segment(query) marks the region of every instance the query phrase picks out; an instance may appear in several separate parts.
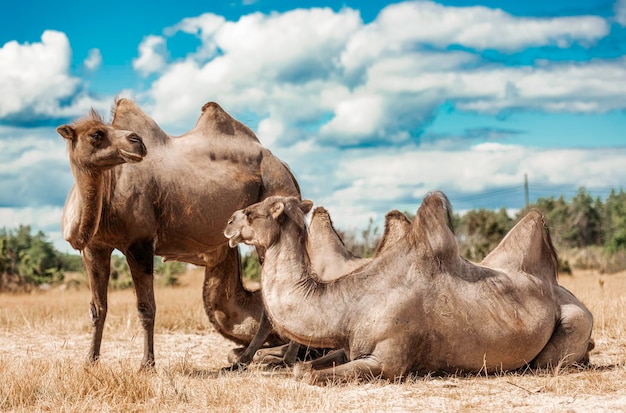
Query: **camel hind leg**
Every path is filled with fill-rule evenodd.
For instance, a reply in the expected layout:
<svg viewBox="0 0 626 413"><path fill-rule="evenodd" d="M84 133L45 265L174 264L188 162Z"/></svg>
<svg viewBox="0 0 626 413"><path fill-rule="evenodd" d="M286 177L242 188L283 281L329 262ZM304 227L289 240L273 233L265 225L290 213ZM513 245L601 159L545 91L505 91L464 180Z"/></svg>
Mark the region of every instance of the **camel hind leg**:
<svg viewBox="0 0 626 413"><path fill-rule="evenodd" d="M134 242L125 253L135 289L139 319L144 331L144 341L143 358L141 362L141 369L151 369L155 366L154 347L154 328L156 309L156 305L154 291L154 250L152 240L148 239Z"/></svg>
<svg viewBox="0 0 626 413"><path fill-rule="evenodd" d="M585 364L589 362L589 351L594 348L591 336L593 325L593 317L589 310L572 294L562 286L557 286L555 290L555 297L560 307L561 315L553 334L548 343L532 363L533 367L543 368L561 366L569 366L575 364Z"/></svg>

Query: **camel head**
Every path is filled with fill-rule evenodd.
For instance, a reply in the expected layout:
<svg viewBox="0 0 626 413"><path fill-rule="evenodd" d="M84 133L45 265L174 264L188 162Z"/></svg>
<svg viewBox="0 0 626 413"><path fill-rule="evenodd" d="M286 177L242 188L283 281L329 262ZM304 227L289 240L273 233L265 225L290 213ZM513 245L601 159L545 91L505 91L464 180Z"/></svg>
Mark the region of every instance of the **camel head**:
<svg viewBox="0 0 626 413"><path fill-rule="evenodd" d="M92 110L87 116L76 121L70 125L62 125L57 128L57 132L68 141L70 160L72 164L82 170L92 172L100 172L126 162L139 162L145 157L147 150L142 140L136 133L126 130L117 129L110 125L106 124L98 114Z"/></svg>
<svg viewBox="0 0 626 413"><path fill-rule="evenodd" d="M306 232L305 215L311 210L313 203L308 200L301 200L296 197L272 196L262 201L235 212L230 218L224 231L224 235L228 238L230 247L234 247L240 243L267 248L274 244L280 237L280 233L287 224L294 224L300 229Z"/></svg>

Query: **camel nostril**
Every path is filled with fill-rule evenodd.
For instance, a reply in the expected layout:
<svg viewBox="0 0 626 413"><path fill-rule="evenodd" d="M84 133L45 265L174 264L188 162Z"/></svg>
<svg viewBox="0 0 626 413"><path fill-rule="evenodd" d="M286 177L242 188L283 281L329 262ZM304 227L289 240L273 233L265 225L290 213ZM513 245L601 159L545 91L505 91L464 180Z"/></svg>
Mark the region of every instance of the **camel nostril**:
<svg viewBox="0 0 626 413"><path fill-rule="evenodd" d="M131 133L127 138L130 142L135 143L139 143L143 144L143 142L141 138L136 134L135 133Z"/></svg>

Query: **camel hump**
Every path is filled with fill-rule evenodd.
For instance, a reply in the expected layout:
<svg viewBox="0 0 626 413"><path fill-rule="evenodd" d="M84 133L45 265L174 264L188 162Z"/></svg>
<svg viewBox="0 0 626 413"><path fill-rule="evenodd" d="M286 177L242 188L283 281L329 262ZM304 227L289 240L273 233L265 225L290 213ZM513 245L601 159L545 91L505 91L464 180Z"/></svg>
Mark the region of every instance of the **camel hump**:
<svg viewBox="0 0 626 413"><path fill-rule="evenodd" d="M259 195L259 199L274 195L291 196L301 197L301 191L298 183L294 175L288 165L273 155L269 149L263 148L261 152L262 156L261 163L261 176L262 184L261 191Z"/></svg>
<svg viewBox="0 0 626 413"><path fill-rule="evenodd" d="M332 221L330 217L329 213L324 207L320 206L314 209L311 216L310 228L315 227L319 225L327 227L332 227Z"/></svg>
<svg viewBox="0 0 626 413"><path fill-rule="evenodd" d="M341 238L334 227L329 213L325 208L320 206L315 208L312 213L309 225L309 237L312 242L318 241L321 243L325 242L343 246L344 244Z"/></svg>
<svg viewBox="0 0 626 413"><path fill-rule="evenodd" d="M558 266L558 260L543 213L535 209L526 214L509 232L500 243L480 264L495 268L519 270L556 281Z"/></svg>
<svg viewBox="0 0 626 413"><path fill-rule="evenodd" d="M259 142L258 139L252 130L234 118L215 102L208 102L203 105L200 116L194 128L189 134L199 132L211 137L216 133L229 136L241 135Z"/></svg>
<svg viewBox="0 0 626 413"><path fill-rule="evenodd" d="M452 216L452 208L446 195L440 191L433 191L426 195L415 216L411 229L411 234L415 241L416 246L420 255L425 257L436 258L442 265L454 263L458 261L458 245L453 231Z"/></svg>
<svg viewBox="0 0 626 413"><path fill-rule="evenodd" d="M375 257L386 250L391 246L404 237L410 230L411 226L411 222L404 213L397 210L392 210L385 215L385 223L383 235L374 252Z"/></svg>
<svg viewBox="0 0 626 413"><path fill-rule="evenodd" d="M139 135L145 141L165 142L170 138L158 125L153 119L144 112L130 99L123 98L115 100L112 110L113 119L112 124L115 128L132 131Z"/></svg>

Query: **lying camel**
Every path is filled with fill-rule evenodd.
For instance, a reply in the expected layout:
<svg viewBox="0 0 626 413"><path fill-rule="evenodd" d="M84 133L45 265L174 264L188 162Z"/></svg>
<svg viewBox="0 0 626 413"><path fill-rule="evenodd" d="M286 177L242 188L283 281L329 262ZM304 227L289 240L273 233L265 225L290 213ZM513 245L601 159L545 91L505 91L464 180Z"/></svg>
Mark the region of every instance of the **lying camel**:
<svg viewBox="0 0 626 413"><path fill-rule="evenodd" d="M231 350L227 358L232 365L230 369L246 366L250 361L250 350L259 346L250 344L254 338L253 331L258 331L257 340L268 343L268 347L257 350L253 357L254 362L273 365L278 364L292 365L298 359L302 360L309 357L315 357L321 354L317 349L303 348L293 341L290 346L274 332L269 322L261 322L263 315L262 299L260 290L250 292L243 287L240 277L235 277L236 271L221 272L222 278L213 277L211 282L218 284L208 290L212 292L205 301L208 314L219 308L223 317L236 321L238 314L247 313L255 316L246 318L249 328L243 328L237 323L231 323L232 329L227 334L237 338L232 340L245 346ZM308 228L307 249L315 274L322 280L330 281L363 265L372 259L357 257L348 250L333 225L327 210L318 206L312 213ZM406 216L398 211L391 211L386 215L383 235L376 248L374 256L387 248L407 234L411 223ZM238 297L250 297L246 300L237 299ZM268 338L262 340L266 333Z"/></svg>
<svg viewBox="0 0 626 413"><path fill-rule="evenodd" d="M310 261L314 276L321 280L332 281L370 262L372 258L365 258L356 256L346 248L343 241L334 227L328 211L322 207L318 207L313 210L307 232L306 248ZM374 257L387 249L406 235L410 228L410 221L404 214L397 210L393 210L386 214L383 234L374 251ZM296 360L296 355L299 354L298 359L304 359L306 354L302 354L302 349L296 341L281 346L259 349L254 356L253 361L264 364L281 364L292 365ZM345 358L343 351L331 353L327 357L334 357L337 361ZM316 357L320 352L313 352ZM231 355L229 360L234 359Z"/></svg>
<svg viewBox="0 0 626 413"><path fill-rule="evenodd" d="M200 118L192 130L179 137L169 136L128 98L116 101L113 121L108 125L95 111L71 124L59 126L56 131L67 141L71 168L75 182L67 198L62 220L63 235L72 247L81 251L92 294L90 308L93 330L88 360L93 363L99 358L102 337L107 310L107 294L111 252L116 248L126 256L136 292L138 312L144 332L144 347L141 367L152 367L154 363L154 324L156 308L153 286L153 261L155 254L167 259L205 266L204 297L208 315L216 330L231 339L239 340L237 329L249 329L244 334L253 334L256 324L250 320L257 315L239 311L237 321L232 316L238 309L213 307L213 294L228 293L229 286L217 281L236 270L230 277L240 277L238 250L229 248L222 232L224 223L234 211L273 195L300 196L299 186L289 168L260 143L252 131L229 115L213 101L204 105ZM250 295L244 294L237 298L249 303L255 299ZM260 300L250 307L263 307Z"/></svg>
<svg viewBox="0 0 626 413"><path fill-rule="evenodd" d="M224 232L231 246L241 242L267 248L262 274L262 291L267 313L278 333L296 341L317 347L344 348L349 362L332 368L320 360L302 364L296 370L296 377L305 377L314 382L379 377L390 379L402 378L409 373L499 371L514 370L529 364L536 367L565 366L588 361L593 320L591 313L570 293L558 284L556 255L542 214L536 210L529 212L510 232L480 266L459 257L457 242L451 229L451 207L443 192L434 192L425 197L408 234L366 265L332 282L324 282L314 278L307 253L304 216L312 206L311 202L291 197L270 197L233 214Z"/></svg>

